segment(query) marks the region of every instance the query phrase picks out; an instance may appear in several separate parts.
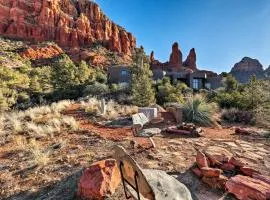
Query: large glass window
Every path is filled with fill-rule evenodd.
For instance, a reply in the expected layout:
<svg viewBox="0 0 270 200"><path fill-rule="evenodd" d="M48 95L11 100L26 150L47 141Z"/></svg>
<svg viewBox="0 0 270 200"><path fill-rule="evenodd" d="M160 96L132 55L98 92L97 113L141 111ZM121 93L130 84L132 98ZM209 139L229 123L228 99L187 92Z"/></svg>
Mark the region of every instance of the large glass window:
<svg viewBox="0 0 270 200"><path fill-rule="evenodd" d="M193 89L197 89L198 91L199 87L199 80L197 79L193 79Z"/></svg>
<svg viewBox="0 0 270 200"><path fill-rule="evenodd" d="M127 70L122 70L121 73L122 76L126 76L127 74Z"/></svg>

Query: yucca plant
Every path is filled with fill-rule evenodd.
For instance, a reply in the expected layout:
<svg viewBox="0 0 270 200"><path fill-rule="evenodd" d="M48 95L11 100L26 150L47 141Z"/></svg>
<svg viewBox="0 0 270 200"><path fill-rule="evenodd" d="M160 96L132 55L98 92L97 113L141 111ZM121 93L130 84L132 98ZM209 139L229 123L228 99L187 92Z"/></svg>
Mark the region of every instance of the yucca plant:
<svg viewBox="0 0 270 200"><path fill-rule="evenodd" d="M197 125L206 126L211 126L215 124L215 122L214 115L217 109L217 105L214 103L207 102L207 101L204 96L198 94L198 95L188 97L182 107L183 111L183 116L185 121L193 123Z"/></svg>

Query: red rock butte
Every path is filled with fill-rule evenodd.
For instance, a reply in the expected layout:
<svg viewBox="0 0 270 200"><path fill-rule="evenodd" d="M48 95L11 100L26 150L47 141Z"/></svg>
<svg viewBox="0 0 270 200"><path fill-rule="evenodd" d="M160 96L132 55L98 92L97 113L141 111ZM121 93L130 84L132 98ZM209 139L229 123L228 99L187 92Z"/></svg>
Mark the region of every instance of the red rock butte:
<svg viewBox="0 0 270 200"><path fill-rule="evenodd" d="M96 3L88 0L27 0L0 0L0 34L9 37L40 42L47 41L54 41L62 47L68 47L77 48L90 45L96 42L101 43L110 50L128 55L131 55L132 51L136 46L136 40L134 36L113 22L104 14Z"/></svg>
<svg viewBox="0 0 270 200"><path fill-rule="evenodd" d="M197 69L196 60L196 53L194 48L191 49L188 55L186 60L183 63L183 55L181 51L177 42L175 42L172 46L172 51L168 62L163 63L159 62L161 61L155 60L154 53L153 51L151 52L150 59L152 69L163 69L171 71L180 71L184 70L192 72L199 70Z"/></svg>

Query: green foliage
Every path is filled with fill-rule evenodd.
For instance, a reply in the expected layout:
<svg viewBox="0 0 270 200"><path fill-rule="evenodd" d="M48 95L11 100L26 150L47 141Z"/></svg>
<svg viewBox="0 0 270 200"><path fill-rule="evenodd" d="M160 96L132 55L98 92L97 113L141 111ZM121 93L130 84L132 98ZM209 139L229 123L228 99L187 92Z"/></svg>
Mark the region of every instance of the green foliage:
<svg viewBox="0 0 270 200"><path fill-rule="evenodd" d="M244 107L243 97L241 93L237 91L233 91L229 93L224 91L219 91L213 99L214 101L218 103L221 108L233 108L231 107L238 108L244 108L245 106Z"/></svg>
<svg viewBox="0 0 270 200"><path fill-rule="evenodd" d="M55 89L68 89L73 87L79 84L80 83L78 77L78 70L76 66L66 54L62 55L53 63L52 68L52 83Z"/></svg>
<svg viewBox="0 0 270 200"><path fill-rule="evenodd" d="M98 96L103 95L109 92L109 89L107 85L102 83L97 82L91 85L87 85L85 88L83 92L84 96Z"/></svg>
<svg viewBox="0 0 270 200"><path fill-rule="evenodd" d="M154 90L152 86L152 71L151 73L149 62L144 62L148 60L142 47L141 49L136 49L136 52L133 59L134 64L132 67L132 82L131 84L133 100L134 105L141 106L141 107L148 106L155 103L155 94Z"/></svg>
<svg viewBox="0 0 270 200"><path fill-rule="evenodd" d="M50 67L49 66L45 66L43 67L39 67L32 69L32 71L30 73L30 91L34 93L49 93L53 91L52 78L52 72Z"/></svg>
<svg viewBox="0 0 270 200"><path fill-rule="evenodd" d="M1 79L0 86L0 110L6 110L8 109L16 103L20 94L24 92L29 86L29 81L30 81L27 75L22 73L17 70L13 69L10 69L6 67L0 67L0 81Z"/></svg>
<svg viewBox="0 0 270 200"><path fill-rule="evenodd" d="M205 100L207 99L201 95L197 95L193 96L190 96L183 105L183 116L185 121L204 126L210 126L214 124L215 124L214 115L215 114L217 109L217 105L215 103L211 103Z"/></svg>
<svg viewBox="0 0 270 200"><path fill-rule="evenodd" d="M166 104L164 103L172 102L183 103L184 101L184 97L183 93L187 90L188 87L183 83L177 83L177 85L175 85L171 84L170 79L169 77L165 77L163 80L159 81L158 82L156 85L156 91L157 89L156 95L157 103L161 105Z"/></svg>
<svg viewBox="0 0 270 200"><path fill-rule="evenodd" d="M82 84L86 84L84 83L88 82L93 79L93 70L91 70L85 61L81 61L78 66L77 70L75 71L77 72L76 75L77 78L79 83Z"/></svg>
<svg viewBox="0 0 270 200"><path fill-rule="evenodd" d="M238 83L236 79L230 74L228 74L228 75L224 77L222 81L223 87L224 87L226 92L232 92L236 90L237 90L238 86Z"/></svg>

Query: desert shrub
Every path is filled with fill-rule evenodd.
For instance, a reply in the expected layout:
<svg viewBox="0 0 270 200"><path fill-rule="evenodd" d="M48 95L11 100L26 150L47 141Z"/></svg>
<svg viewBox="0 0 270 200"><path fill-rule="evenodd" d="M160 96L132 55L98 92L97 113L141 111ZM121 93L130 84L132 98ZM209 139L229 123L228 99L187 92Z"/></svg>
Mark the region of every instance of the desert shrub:
<svg viewBox="0 0 270 200"><path fill-rule="evenodd" d="M234 122L239 123L251 124L254 123L254 116L252 112L248 111L238 110L240 109L235 108L232 108L228 109L223 109L221 113L222 120L223 119L227 121L227 122L234 123Z"/></svg>
<svg viewBox="0 0 270 200"><path fill-rule="evenodd" d="M215 103L211 103L206 100L202 95L194 95L196 96L191 96L186 99L182 106L183 112L184 121L194 123L199 125L208 126L215 124L215 121L214 116L216 112L217 108L217 106Z"/></svg>
<svg viewBox="0 0 270 200"><path fill-rule="evenodd" d="M76 121L73 117L64 116L61 112L68 107L72 103L69 101L63 101L56 103L54 103L50 106L40 106L29 109L25 111L16 111L2 114L2 121L3 131L8 134L12 134L13 135L22 133L31 137L35 138L48 137L48 136L52 137L55 133L59 133L62 131L73 131L78 130L78 125Z"/></svg>
<svg viewBox="0 0 270 200"><path fill-rule="evenodd" d="M83 95L86 96L101 96L109 92L109 90L108 85L102 83L96 82L95 83L91 85L87 85L83 91Z"/></svg>
<svg viewBox="0 0 270 200"><path fill-rule="evenodd" d="M101 116L102 111L101 110L101 100L99 100L96 98L91 98L86 101L82 101L81 103L81 107L88 113L95 116L100 116L105 119L110 120L123 116L129 116L133 114L138 112L138 108L137 106L127 105L121 105L116 102L112 100L106 102L106 110L105 114Z"/></svg>
<svg viewBox="0 0 270 200"><path fill-rule="evenodd" d="M164 103L172 102L183 103L184 101L184 94L186 94L188 89L189 88L185 85L187 84L181 83L171 84L170 79L169 77L165 77L163 80L159 80L156 85L156 95L157 103L161 105L166 104Z"/></svg>
<svg viewBox="0 0 270 200"><path fill-rule="evenodd" d="M219 91L213 99L214 101L218 103L221 108L244 108L245 106L243 99L243 95L239 92L237 91L233 91L229 93L224 91Z"/></svg>

